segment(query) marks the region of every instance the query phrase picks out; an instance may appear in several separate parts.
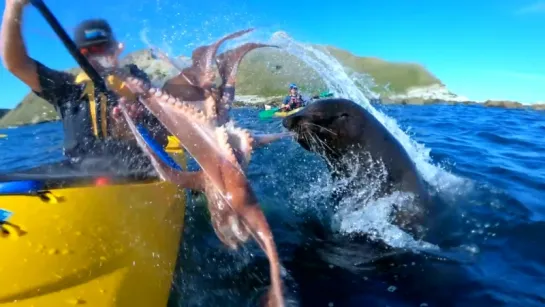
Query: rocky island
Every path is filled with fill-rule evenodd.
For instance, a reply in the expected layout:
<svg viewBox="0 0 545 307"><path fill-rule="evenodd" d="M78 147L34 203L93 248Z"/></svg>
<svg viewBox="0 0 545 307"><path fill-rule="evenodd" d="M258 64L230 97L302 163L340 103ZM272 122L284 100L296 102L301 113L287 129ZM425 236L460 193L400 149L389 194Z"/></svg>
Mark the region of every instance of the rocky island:
<svg viewBox="0 0 545 307"><path fill-rule="evenodd" d="M426 105L439 103L456 104L470 104L493 107L545 110L545 103L529 106L510 101L495 101L475 102L451 92L439 79L419 64L390 62L371 57L361 57L344 50L331 46L313 46L328 52L338 60L348 72L366 75L372 78L374 85L370 88L377 96L369 97L372 102L385 104ZM278 49L266 48L253 51L244 58L239 69L237 93L235 106L252 106L261 107L265 104L278 105L286 92L287 84L294 82L298 84L303 93L318 93L327 90L326 84L313 69L296 57ZM58 120L57 114L50 104L30 92L16 107L3 116L2 110L0 110L0 127L16 126ZM132 52L123 58L123 63L135 63L150 75L154 84L160 86L169 77L177 73L176 69L169 64L155 58L149 49ZM191 59L184 55L175 59L180 66L189 66ZM74 68L67 71L74 74L79 73L80 69Z"/></svg>

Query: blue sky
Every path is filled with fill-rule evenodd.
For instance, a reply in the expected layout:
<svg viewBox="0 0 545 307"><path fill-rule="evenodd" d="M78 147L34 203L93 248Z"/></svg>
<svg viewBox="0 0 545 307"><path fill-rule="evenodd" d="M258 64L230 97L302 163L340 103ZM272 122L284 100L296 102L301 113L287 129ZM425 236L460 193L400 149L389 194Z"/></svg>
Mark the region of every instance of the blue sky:
<svg viewBox="0 0 545 307"><path fill-rule="evenodd" d="M312 1L210 0L143 0L105 0L83 1L54 0L47 3L69 33L82 18L101 17L110 20L120 39L126 42L128 52L145 46L140 37L141 30L147 28L155 44L168 43L176 53L186 53L200 41L208 42L231 31L253 26L270 31L283 30L300 41L333 45L350 51L361 56L372 56L394 61L420 62L439 78L454 92L476 100L493 99L510 99L529 103L545 100L545 0L468 0L448 1L398 0L366 1L360 0ZM44 21L32 7L27 7L24 19L24 33L30 55L53 68L63 69L75 66L74 62ZM14 107L28 91L27 87L0 66L0 81L2 85L1 107ZM2 11L5 2L1 0Z"/></svg>

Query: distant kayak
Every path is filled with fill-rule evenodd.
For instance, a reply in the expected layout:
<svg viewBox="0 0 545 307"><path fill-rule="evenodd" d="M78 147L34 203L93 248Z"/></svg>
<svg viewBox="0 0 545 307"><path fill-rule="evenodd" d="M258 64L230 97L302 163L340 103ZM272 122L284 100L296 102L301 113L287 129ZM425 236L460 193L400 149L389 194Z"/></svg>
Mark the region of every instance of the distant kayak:
<svg viewBox="0 0 545 307"><path fill-rule="evenodd" d="M301 107L300 107L287 112L283 111L282 112L280 108L274 108L269 110L265 110L261 111L258 115L260 119L266 119L276 117L285 117L295 113L303 108Z"/></svg>
<svg viewBox="0 0 545 307"><path fill-rule="evenodd" d="M285 117L295 113L304 107L297 108L287 112L283 111L281 111L281 108L273 108L267 109L268 106L266 106L266 110L260 111L258 115L260 120L267 119L277 117ZM329 97L333 97L333 93L327 92L323 92L318 95L312 97L311 100Z"/></svg>

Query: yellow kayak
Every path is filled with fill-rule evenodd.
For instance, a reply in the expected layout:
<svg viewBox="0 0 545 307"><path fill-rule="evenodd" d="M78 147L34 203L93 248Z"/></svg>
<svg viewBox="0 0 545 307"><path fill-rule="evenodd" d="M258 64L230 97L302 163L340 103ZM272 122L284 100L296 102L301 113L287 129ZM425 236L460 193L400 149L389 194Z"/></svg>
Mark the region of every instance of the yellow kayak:
<svg viewBox="0 0 545 307"><path fill-rule="evenodd" d="M300 107L287 112L284 111L276 112L272 115L275 117L285 117L295 113L303 108L301 107Z"/></svg>
<svg viewBox="0 0 545 307"><path fill-rule="evenodd" d="M55 307L75 305L94 306L166 306L169 294L178 252L181 243L186 203L185 192L169 182L160 182L155 179L142 179L133 183L113 182L104 185L93 178L95 185L66 186L62 188L44 187L37 195L6 195L6 189L2 192L0 184L0 235L0 306L50 306ZM183 153L175 158L185 168L185 157Z"/></svg>

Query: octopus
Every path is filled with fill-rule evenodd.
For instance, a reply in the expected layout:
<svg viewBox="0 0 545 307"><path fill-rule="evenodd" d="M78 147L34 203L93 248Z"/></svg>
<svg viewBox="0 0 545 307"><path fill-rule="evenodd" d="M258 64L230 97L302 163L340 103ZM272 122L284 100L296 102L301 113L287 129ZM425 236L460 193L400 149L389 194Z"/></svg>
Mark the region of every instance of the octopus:
<svg viewBox="0 0 545 307"><path fill-rule="evenodd" d="M230 110L235 96L236 76L239 65L244 56L254 49L267 47L276 48L278 46L256 43L247 43L217 55L220 45L226 41L243 35L254 29L249 29L227 35L210 45L198 47L192 53L192 66L182 69L180 73L166 82L161 89L146 84L140 80L129 76L120 76L132 94L132 98L124 96L119 99L125 119L140 146L149 157L161 179L175 183L180 187L205 192L213 230L221 242L229 248L235 250L252 236L268 258L271 284L266 297L266 306L280 307L285 305L282 289L281 267L272 232L260 207L256 196L245 174L254 149L291 135L287 133L268 134L260 135L239 127L230 117ZM200 167L198 171L181 171L171 168L158 157L138 132L135 124L128 115L126 104L131 99L140 102L161 122L168 131L178 138L182 147L193 157ZM218 74L221 80L218 85L216 81Z"/></svg>

